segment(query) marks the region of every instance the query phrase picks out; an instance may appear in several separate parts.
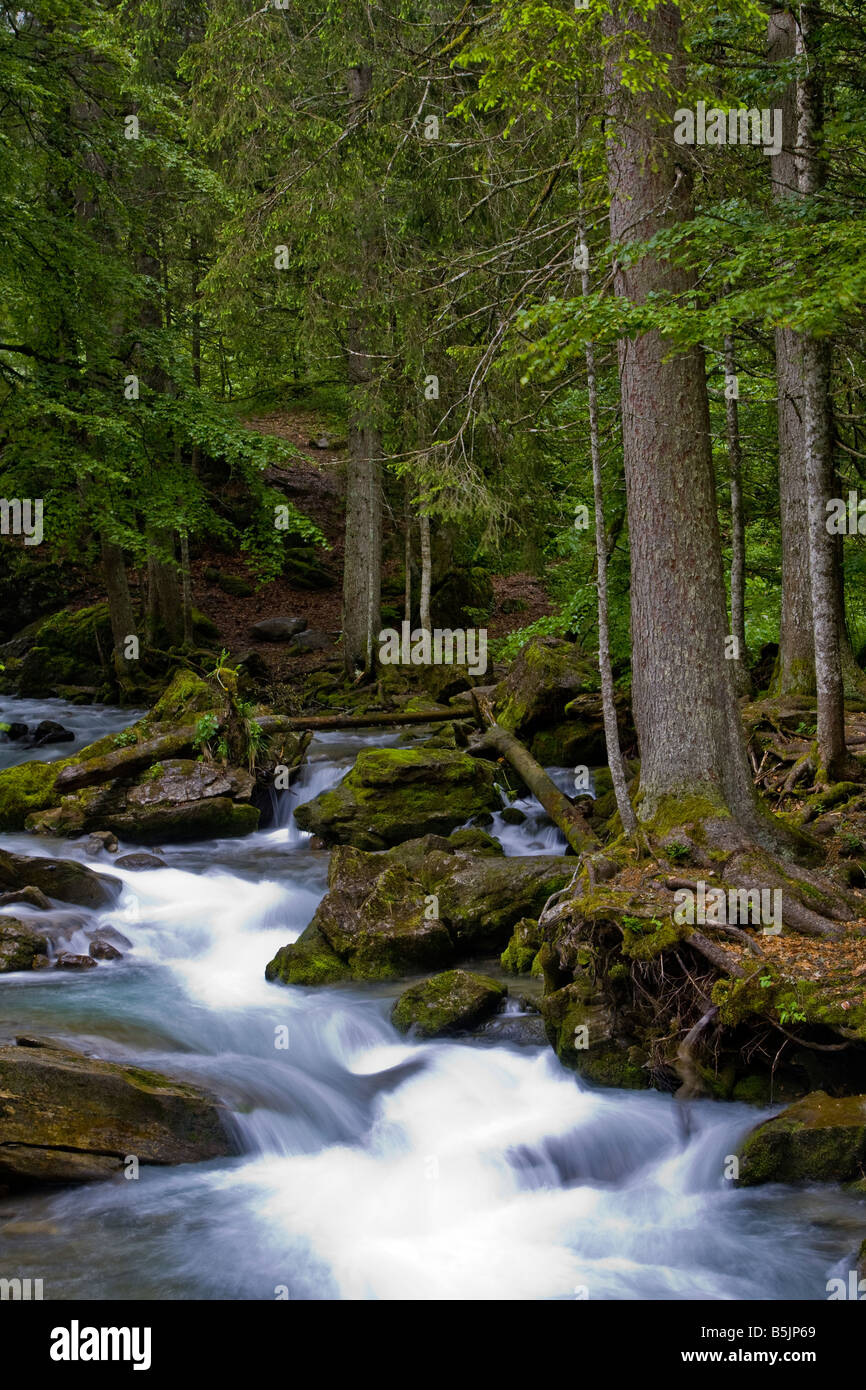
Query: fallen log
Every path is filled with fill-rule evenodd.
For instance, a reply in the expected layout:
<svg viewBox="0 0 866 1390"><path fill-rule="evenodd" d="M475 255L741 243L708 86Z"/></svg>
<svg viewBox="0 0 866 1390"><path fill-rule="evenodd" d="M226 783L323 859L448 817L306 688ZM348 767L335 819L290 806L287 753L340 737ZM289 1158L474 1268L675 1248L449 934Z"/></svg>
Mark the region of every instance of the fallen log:
<svg viewBox="0 0 866 1390"><path fill-rule="evenodd" d="M196 730L195 724L174 729L170 733L127 747L123 747L102 756L63 768L56 776L55 789L59 792L67 792L119 778L131 777L162 760L180 757L183 753L192 751Z"/></svg>
<svg viewBox="0 0 866 1390"><path fill-rule="evenodd" d="M484 746L492 748L509 762L525 784L536 797L554 824L561 830L570 846L579 854L598 848L599 840L581 813L556 786L543 768L516 737L495 721L491 701L487 695L475 688L472 693L479 720L485 728Z"/></svg>
<svg viewBox="0 0 866 1390"><path fill-rule="evenodd" d="M438 708L424 711L402 712L380 712L351 715L295 716L259 716L256 721L266 734L310 730L352 729L368 727L397 726L449 721L458 721L462 718L472 717L468 709L462 713L458 710Z"/></svg>

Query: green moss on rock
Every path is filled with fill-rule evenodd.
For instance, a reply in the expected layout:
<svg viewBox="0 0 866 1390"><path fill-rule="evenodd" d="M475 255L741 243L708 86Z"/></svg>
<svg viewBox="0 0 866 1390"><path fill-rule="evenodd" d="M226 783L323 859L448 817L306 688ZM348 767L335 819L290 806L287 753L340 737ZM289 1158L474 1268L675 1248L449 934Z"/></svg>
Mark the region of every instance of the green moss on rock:
<svg viewBox="0 0 866 1390"><path fill-rule="evenodd" d="M398 1031L405 1033L411 1030L420 1036L429 1038L444 1036L473 1028L497 1012L508 990L503 984L489 977L458 969L441 973L411 988L401 995L392 1009L391 1020Z"/></svg>

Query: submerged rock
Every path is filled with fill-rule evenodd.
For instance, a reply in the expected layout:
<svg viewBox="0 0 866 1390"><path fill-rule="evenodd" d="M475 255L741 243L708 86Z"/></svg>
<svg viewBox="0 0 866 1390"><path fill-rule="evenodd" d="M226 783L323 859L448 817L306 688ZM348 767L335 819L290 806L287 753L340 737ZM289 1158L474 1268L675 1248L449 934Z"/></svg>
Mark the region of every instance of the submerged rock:
<svg viewBox="0 0 866 1390"><path fill-rule="evenodd" d="M499 805L493 766L453 749L365 749L339 786L296 808L296 823L329 843L350 844L365 850L383 849L416 836L451 831L472 816Z"/></svg>
<svg viewBox="0 0 866 1390"><path fill-rule="evenodd" d="M550 893L570 879L574 860L556 856L501 857L456 851L445 837L426 836L381 854L364 852L345 845L333 851L329 871L329 891L298 941L283 947L266 968L266 978L287 984L316 985L346 979L392 979L491 950L503 950L515 921L540 910Z"/></svg>
<svg viewBox="0 0 866 1390"><path fill-rule="evenodd" d="M77 971L78 970L88 970L97 966L97 960L90 954L86 955L69 952L62 952L57 957L54 963L56 969Z"/></svg>
<svg viewBox="0 0 866 1390"><path fill-rule="evenodd" d="M816 1091L799 1100L775 1117L759 1125L748 1134L740 1149L740 1185L749 1186L767 1182L849 1182L866 1177L866 1095L833 1098L821 1091Z"/></svg>
<svg viewBox="0 0 866 1390"><path fill-rule="evenodd" d="M489 977L459 969L438 974L405 991L395 1003L391 1012L391 1021L400 1032L405 1033L411 1030L421 1037L432 1038L472 1029L498 1011L507 993L507 987Z"/></svg>
<svg viewBox="0 0 866 1390"><path fill-rule="evenodd" d="M48 945L46 937L27 924L13 917L0 916L0 975L33 969L36 956L44 955L47 951Z"/></svg>
<svg viewBox="0 0 866 1390"><path fill-rule="evenodd" d="M120 1171L130 1155L143 1164L174 1164L204 1161L237 1153L237 1144L230 1134L228 1111L213 1097L193 1086L133 1066L91 1058L48 1040L32 1038L0 1049L0 1181L82 1182L105 1178Z"/></svg>
<svg viewBox="0 0 866 1390"><path fill-rule="evenodd" d="M121 856L115 861L118 867L133 871L142 871L167 867L166 861L154 854L143 852L138 852Z"/></svg>
<svg viewBox="0 0 866 1390"><path fill-rule="evenodd" d="M0 908L17 904L27 905L40 910L50 910L51 904L47 896L39 889L29 884L22 889L0 894Z"/></svg>

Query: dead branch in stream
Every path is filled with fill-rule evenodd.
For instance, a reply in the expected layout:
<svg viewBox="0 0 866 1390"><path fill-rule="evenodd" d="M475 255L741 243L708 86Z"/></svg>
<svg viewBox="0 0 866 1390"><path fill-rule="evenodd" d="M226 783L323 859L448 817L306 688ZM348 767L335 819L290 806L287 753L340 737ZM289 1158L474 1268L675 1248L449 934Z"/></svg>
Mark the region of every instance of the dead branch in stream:
<svg viewBox="0 0 866 1390"><path fill-rule="evenodd" d="M474 749L475 754L488 746L506 759L529 789L536 797L552 821L561 830L572 849L579 854L598 847L599 841L581 813L556 786L543 768L516 737L496 722L489 697L476 688L472 693L479 720L486 729L483 744Z"/></svg>

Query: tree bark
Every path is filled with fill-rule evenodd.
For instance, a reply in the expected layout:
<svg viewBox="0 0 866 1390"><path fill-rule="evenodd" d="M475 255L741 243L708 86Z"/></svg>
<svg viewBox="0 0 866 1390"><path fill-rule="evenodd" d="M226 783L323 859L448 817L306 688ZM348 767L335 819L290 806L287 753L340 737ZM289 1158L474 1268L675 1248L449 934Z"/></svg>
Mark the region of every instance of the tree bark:
<svg viewBox="0 0 866 1390"><path fill-rule="evenodd" d="M834 472L829 401L830 369L829 344L808 333L800 335L803 371L804 426L809 527L809 553L817 696L817 739L820 762L828 778L837 779L843 772L846 763L844 695L841 652L842 614L838 598L837 547L826 526L826 503L834 494ZM802 5L796 48L804 67L799 76L797 93L798 125L796 156L799 195L813 197L820 189L822 177L818 145L820 122L820 87L814 72L812 49L814 18L812 6Z"/></svg>
<svg viewBox="0 0 866 1390"><path fill-rule="evenodd" d="M775 330L782 586L779 660L772 686L773 695L815 695L815 663L809 563L809 525L804 470L805 449L802 374L798 336L792 329L781 327ZM770 157L770 173L773 197L777 201L799 196L795 152L797 137L796 83L792 81L775 101L782 113L782 144L779 154ZM791 11L782 7L772 10L768 23L768 57L773 64L794 58L796 49L796 21Z"/></svg>
<svg viewBox="0 0 866 1390"><path fill-rule="evenodd" d="M122 549L105 538L101 536L101 556L112 632L114 669L121 687L130 686L135 664L126 657L126 638L136 635L136 627L125 562Z"/></svg>
<svg viewBox="0 0 866 1390"><path fill-rule="evenodd" d="M731 633L737 644L737 654L732 662L737 693L741 695L748 694L752 686L745 662L746 650L745 625L745 530L742 487L742 455L739 429L738 400L726 389L726 425L730 483L732 528L730 585ZM726 384L737 374L733 337L729 335L725 339L725 364Z"/></svg>
<svg viewBox="0 0 866 1390"><path fill-rule="evenodd" d="M359 255L358 268L359 302L350 319L348 334L348 377L352 398L349 428L349 456L346 499L343 608L343 637L344 663L347 674L373 676L376 664L375 642L380 622L382 513L381 438L371 419L371 387L374 371L370 347L371 328L370 313L374 289L374 269L378 254L378 239L370 221L370 211L358 204ZM352 121L361 121L363 105L372 88L372 68L364 65L350 69L347 78L350 95Z"/></svg>
<svg viewBox="0 0 866 1390"><path fill-rule="evenodd" d="M619 343L626 486L630 537L633 662L633 705L641 755L639 819L652 820L667 803L693 797L698 815L728 814L763 839L729 660L723 658L727 620L703 352L699 348L674 355L656 331ZM607 36L605 87L613 126L607 142L611 232L614 243L642 241L689 218L691 207L687 176L673 140L674 94L632 92L621 82L619 56L632 29L648 37L656 54L671 55L670 77L675 90L683 87L679 11L664 3L646 17L616 5L604 24ZM691 273L649 252L631 265L616 264L615 293L639 304L655 291L682 297L695 283Z"/></svg>
<svg viewBox="0 0 866 1390"><path fill-rule="evenodd" d="M594 506L597 571L597 603L599 652L598 656L607 759L620 818L626 835L634 835L637 830L637 821L628 793L628 783L619 737L610 651L607 573L607 539L604 514L596 370L593 344L587 343L585 352L587 379ZM578 215L577 248L585 246L586 229L583 196L583 169L578 161L577 183L578 191ZM590 293L588 258L582 258L581 292L584 297ZM576 140L578 160L580 155L581 121L579 90L576 94Z"/></svg>
<svg viewBox="0 0 866 1390"><path fill-rule="evenodd" d="M405 528L404 547L404 621L411 623L412 615L412 578L411 574L412 558L412 514L409 479L408 474L404 480L404 524Z"/></svg>
<svg viewBox="0 0 866 1390"><path fill-rule="evenodd" d="M419 619L422 630L429 632L431 628L430 604L432 563L431 558L431 531L429 514L422 512L419 517L420 557L421 561L420 595L419 606Z"/></svg>

